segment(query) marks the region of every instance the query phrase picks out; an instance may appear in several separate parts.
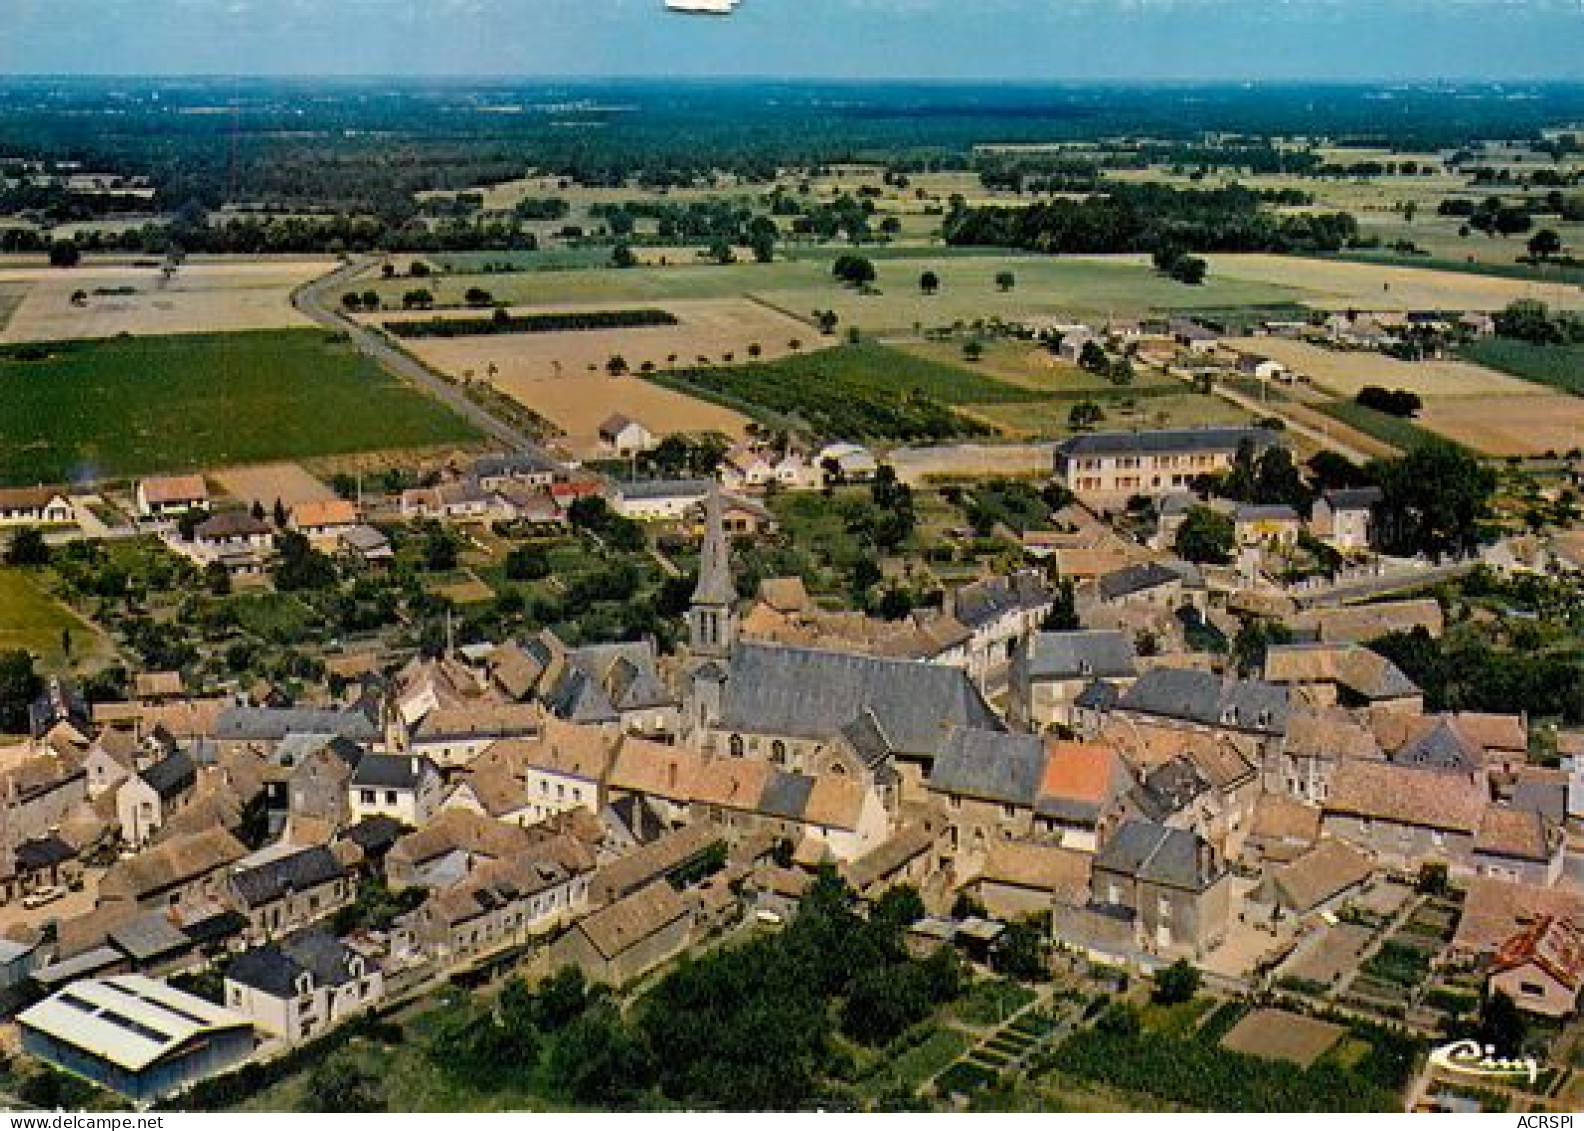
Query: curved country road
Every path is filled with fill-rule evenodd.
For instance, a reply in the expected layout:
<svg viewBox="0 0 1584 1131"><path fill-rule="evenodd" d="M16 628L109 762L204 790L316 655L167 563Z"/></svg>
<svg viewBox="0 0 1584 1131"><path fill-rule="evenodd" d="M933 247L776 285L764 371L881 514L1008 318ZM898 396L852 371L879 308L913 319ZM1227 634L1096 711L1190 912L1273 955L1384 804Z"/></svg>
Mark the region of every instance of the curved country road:
<svg viewBox="0 0 1584 1131"><path fill-rule="evenodd" d="M397 376L414 384L492 437L518 451L533 452L552 459L532 438L494 415L447 382L437 377L409 355L391 344L378 334L344 315L339 308L339 288L364 267L367 261L351 261L331 273L300 287L292 296L293 305L317 324L348 336L357 349Z"/></svg>

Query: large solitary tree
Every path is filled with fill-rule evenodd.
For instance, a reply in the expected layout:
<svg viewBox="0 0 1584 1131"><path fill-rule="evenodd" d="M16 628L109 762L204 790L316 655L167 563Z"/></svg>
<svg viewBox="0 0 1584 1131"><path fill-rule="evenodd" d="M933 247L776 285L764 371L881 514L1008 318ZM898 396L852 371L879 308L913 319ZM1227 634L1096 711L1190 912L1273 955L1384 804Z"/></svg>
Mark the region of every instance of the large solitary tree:
<svg viewBox="0 0 1584 1131"><path fill-rule="evenodd" d="M1485 520L1496 485L1496 474L1463 448L1440 440L1426 443L1402 458L1373 462L1367 470L1380 486L1383 496L1379 511L1382 542L1388 552L1409 555L1423 553L1433 557L1469 551L1478 544L1480 524Z"/></svg>

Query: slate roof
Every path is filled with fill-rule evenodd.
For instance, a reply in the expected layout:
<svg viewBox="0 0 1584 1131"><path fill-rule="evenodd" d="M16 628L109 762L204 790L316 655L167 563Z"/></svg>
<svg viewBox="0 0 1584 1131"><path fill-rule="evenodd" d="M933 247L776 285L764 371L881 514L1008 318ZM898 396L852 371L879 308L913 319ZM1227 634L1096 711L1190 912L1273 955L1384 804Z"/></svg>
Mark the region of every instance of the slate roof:
<svg viewBox="0 0 1584 1131"><path fill-rule="evenodd" d="M311 930L284 940L248 950L234 959L226 971L227 979L279 998L296 996L297 979L304 973L311 974L315 985L340 986L356 979L352 964L354 952L338 939L321 930Z"/></svg>
<svg viewBox="0 0 1584 1131"><path fill-rule="evenodd" d="M194 533L196 539L210 541L241 537L249 538L273 534L273 527L266 522L255 518L246 511L231 511L214 515L195 526Z"/></svg>
<svg viewBox="0 0 1584 1131"><path fill-rule="evenodd" d="M313 846L298 852L272 859L257 866L236 871L231 878L233 888L243 903L250 907L257 907L276 901L291 892L301 892L341 878L346 870L332 851L326 846Z"/></svg>
<svg viewBox="0 0 1584 1131"><path fill-rule="evenodd" d="M1137 674L1134 644L1126 633L1112 630L1083 630L1077 631L1037 633L1030 638L1026 651L1025 672L1030 679L1087 679L1130 678Z"/></svg>
<svg viewBox="0 0 1584 1131"><path fill-rule="evenodd" d="M1484 752L1468 740L1444 715L1427 731L1406 743L1388 756L1392 764L1427 769L1463 773L1475 772L1484 766Z"/></svg>
<svg viewBox="0 0 1584 1131"><path fill-rule="evenodd" d="M170 801L195 785L197 771L194 762L185 752L177 750L144 770L140 776L162 801Z"/></svg>
<svg viewBox="0 0 1584 1131"><path fill-rule="evenodd" d="M836 735L868 709L897 751L925 756L939 750L953 726L1000 731L1002 725L965 673L956 668L793 647L743 642L733 652L723 693L720 729L753 733L827 739Z"/></svg>
<svg viewBox="0 0 1584 1131"><path fill-rule="evenodd" d="M1225 451L1234 451L1244 439L1251 440L1258 446L1271 446L1278 442L1277 434L1268 430L1247 428L1199 428L1195 429L1171 429L1136 432L1113 431L1082 434L1070 438L1059 445L1059 450L1069 456L1097 456L1142 453L1146 454Z"/></svg>
<svg viewBox="0 0 1584 1131"><path fill-rule="evenodd" d="M1131 565L1104 575L1098 579L1097 586L1102 600L1111 601L1173 583L1181 583L1185 580L1181 574L1157 562L1148 562Z"/></svg>
<svg viewBox="0 0 1584 1131"><path fill-rule="evenodd" d="M1210 784L1191 759L1185 757L1177 757L1152 770L1132 795L1141 815L1153 821L1163 821L1184 809L1209 789Z"/></svg>
<svg viewBox="0 0 1584 1131"><path fill-rule="evenodd" d="M1323 492L1322 497L1328 506L1335 512L1367 510L1382 501L1383 495L1380 487L1365 487L1361 488L1335 489Z"/></svg>
<svg viewBox="0 0 1584 1131"><path fill-rule="evenodd" d="M370 754L361 759L352 776L350 784L355 787L395 789L415 789L426 771L432 774L437 772L432 761L426 756L394 755L376 755Z"/></svg>
<svg viewBox="0 0 1584 1131"><path fill-rule="evenodd" d="M528 475L540 475L557 470L558 465L544 453L531 450L523 450L511 453L484 455L475 460L471 470L474 478L481 479Z"/></svg>
<svg viewBox="0 0 1584 1131"><path fill-rule="evenodd" d="M1074 700L1074 707L1085 710L1108 711L1116 707L1122 699L1122 690L1120 686L1112 682L1104 680L1096 680L1084 688Z"/></svg>
<svg viewBox="0 0 1584 1131"><path fill-rule="evenodd" d="M758 801L757 810L762 813L791 820L802 821L815 784L815 779L804 775L781 772L772 772Z"/></svg>
<svg viewBox="0 0 1584 1131"><path fill-rule="evenodd" d="M958 728L952 731L934 761L929 778L930 788L940 792L1006 804L1032 806L1039 792L1047 761L1046 744L1041 736L985 730Z"/></svg>
<svg viewBox="0 0 1584 1131"><path fill-rule="evenodd" d="M1053 590L1040 574L1031 570L1019 570L1008 576L989 578L960 587L951 596L953 615L964 625L976 629L990 624L1010 613L1030 611L1050 603L1053 598Z"/></svg>
<svg viewBox="0 0 1584 1131"><path fill-rule="evenodd" d="M1215 673L1197 670L1160 668L1145 673L1122 696L1120 706L1123 710L1202 724L1274 735L1285 734L1289 711L1289 700L1285 689L1261 681L1235 680L1225 682Z"/></svg>
<svg viewBox="0 0 1584 1131"><path fill-rule="evenodd" d="M702 501L709 495L715 485L713 480L701 479L684 479L680 480L655 480L625 481L615 484L615 490L622 499L640 501L679 498L695 499Z"/></svg>
<svg viewBox="0 0 1584 1131"><path fill-rule="evenodd" d="M279 742L294 733L332 735L358 742L374 742L380 738L379 728L375 720L363 712L321 708L300 708L234 707L221 713L216 725L216 737L223 741L264 741Z"/></svg>
<svg viewBox="0 0 1584 1131"><path fill-rule="evenodd" d="M1210 853L1208 844L1190 830L1167 827L1147 821L1131 819L1124 822L1095 858L1094 867L1123 874L1145 882L1195 891L1203 890L1221 877L1223 870Z"/></svg>

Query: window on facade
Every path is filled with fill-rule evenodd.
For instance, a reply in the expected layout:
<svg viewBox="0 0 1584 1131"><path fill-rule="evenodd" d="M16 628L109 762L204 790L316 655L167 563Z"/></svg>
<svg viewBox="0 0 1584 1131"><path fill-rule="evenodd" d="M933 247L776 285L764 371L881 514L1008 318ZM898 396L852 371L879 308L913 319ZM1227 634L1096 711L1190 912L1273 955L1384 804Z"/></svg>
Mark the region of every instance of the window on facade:
<svg viewBox="0 0 1584 1131"><path fill-rule="evenodd" d="M740 735L731 735L729 742L729 751L731 756L740 758L744 756L745 750L744 741Z"/></svg>

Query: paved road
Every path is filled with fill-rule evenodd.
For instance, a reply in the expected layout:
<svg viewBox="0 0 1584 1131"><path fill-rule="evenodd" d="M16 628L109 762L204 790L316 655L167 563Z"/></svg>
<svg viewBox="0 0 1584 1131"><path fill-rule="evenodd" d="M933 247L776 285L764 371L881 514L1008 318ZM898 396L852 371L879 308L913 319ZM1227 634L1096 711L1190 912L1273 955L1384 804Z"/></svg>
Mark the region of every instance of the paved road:
<svg viewBox="0 0 1584 1131"><path fill-rule="evenodd" d="M293 296L293 304L309 318L324 327L349 336L355 347L395 375L416 385L491 436L515 450L530 451L550 457L531 437L494 415L447 382L437 377L412 357L369 329L345 316L339 308L340 287L365 266L364 261L353 261L328 275L303 286Z"/></svg>
<svg viewBox="0 0 1584 1131"><path fill-rule="evenodd" d="M1417 589L1451 579L1471 571L1481 563L1476 559L1420 568L1410 571L1395 571L1382 576L1343 584L1311 592L1306 591L1294 594L1295 601L1302 608L1340 605L1365 601L1375 597L1410 589Z"/></svg>
<svg viewBox="0 0 1584 1131"><path fill-rule="evenodd" d="M1235 390L1229 389L1218 382L1213 384L1213 391L1215 395L1240 408L1258 416L1272 416L1283 420L1287 431L1304 436L1326 448L1337 452L1352 461L1361 465L1370 461L1373 456L1340 440L1335 436L1320 430L1300 421L1283 411L1284 407L1280 402L1262 402Z"/></svg>

